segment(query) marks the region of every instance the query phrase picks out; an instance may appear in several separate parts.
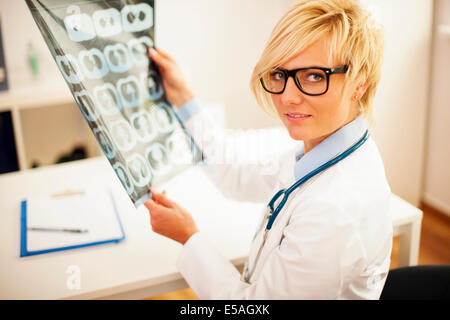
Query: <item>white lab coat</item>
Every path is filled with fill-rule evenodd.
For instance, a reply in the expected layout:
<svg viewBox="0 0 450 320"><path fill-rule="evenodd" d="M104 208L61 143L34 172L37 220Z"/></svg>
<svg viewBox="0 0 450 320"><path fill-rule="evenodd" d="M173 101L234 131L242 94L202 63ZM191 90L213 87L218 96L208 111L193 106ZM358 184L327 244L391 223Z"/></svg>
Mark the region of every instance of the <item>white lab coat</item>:
<svg viewBox="0 0 450 320"><path fill-rule="evenodd" d="M239 271L214 248L201 232L195 234L185 243L177 262L178 269L200 299L379 299L389 268L393 234L392 223L388 208L391 194L380 155L374 142L370 137L361 147L349 156L316 176L292 193L269 233L249 283L242 280ZM255 163L236 165L236 161L228 164L212 164L205 167L209 175L216 183L225 196L242 201L257 201L267 203L278 190L291 186L295 181L293 171L296 149L291 149L279 157L278 167L272 165L272 171ZM217 128L207 110L203 109L184 123L207 157L222 152L227 141L222 131ZM255 258L263 237L263 228L255 235L249 254L249 269L253 268Z"/></svg>

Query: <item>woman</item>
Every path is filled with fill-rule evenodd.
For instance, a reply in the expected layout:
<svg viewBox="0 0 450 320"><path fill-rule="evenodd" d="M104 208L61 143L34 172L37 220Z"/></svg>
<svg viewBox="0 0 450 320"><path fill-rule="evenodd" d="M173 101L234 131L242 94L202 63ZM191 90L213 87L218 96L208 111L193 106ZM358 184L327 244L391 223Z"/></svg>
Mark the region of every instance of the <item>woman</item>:
<svg viewBox="0 0 450 320"><path fill-rule="evenodd" d="M234 266L212 249L197 228L189 213L163 194L153 193L153 199L147 202L153 231L184 244L177 267L200 299L379 299L389 269L392 238L392 224L388 211L390 191L377 147L367 132L366 118L370 118L373 100L380 77L383 51L383 38L380 30L356 1L342 0L300 1L288 11L275 27L264 51L253 72L251 87L258 101L270 115L272 109L287 129L291 138L303 142L303 148L280 156L280 170L274 174L261 174L256 165L235 167L231 165L214 168L211 175L228 194L242 200L263 201L271 204L253 241L244 272L241 276ZM159 65L168 96L200 145L202 141L195 133L197 127L214 131L215 127L186 84L175 61L163 51L150 50L150 56ZM300 187L294 184L307 179ZM270 201L275 194L281 196Z"/></svg>

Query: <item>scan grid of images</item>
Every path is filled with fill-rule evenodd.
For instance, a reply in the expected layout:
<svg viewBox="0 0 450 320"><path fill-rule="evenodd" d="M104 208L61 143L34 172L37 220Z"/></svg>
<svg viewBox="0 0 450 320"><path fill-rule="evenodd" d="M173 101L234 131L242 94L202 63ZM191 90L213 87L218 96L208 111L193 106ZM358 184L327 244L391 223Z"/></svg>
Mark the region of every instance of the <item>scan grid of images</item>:
<svg viewBox="0 0 450 320"><path fill-rule="evenodd" d="M159 73L154 63L149 59L148 48L154 46L154 1L134 1L120 0L114 1L26 0L31 12L81 112L88 123L99 144L133 203L137 206L149 198L149 186L157 186L203 159L203 155L177 116L166 97Z"/></svg>

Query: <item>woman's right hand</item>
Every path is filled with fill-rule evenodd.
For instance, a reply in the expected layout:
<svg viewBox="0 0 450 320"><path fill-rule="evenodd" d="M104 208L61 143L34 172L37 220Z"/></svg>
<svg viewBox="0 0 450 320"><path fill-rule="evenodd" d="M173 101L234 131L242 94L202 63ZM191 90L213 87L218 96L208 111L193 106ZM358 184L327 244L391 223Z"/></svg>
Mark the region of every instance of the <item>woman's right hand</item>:
<svg viewBox="0 0 450 320"><path fill-rule="evenodd" d="M187 84L179 66L173 58L161 49L150 48L149 51L150 58L158 65L162 78L163 83L166 93L167 97L173 105L177 108L181 106L185 103L194 98L194 94Z"/></svg>

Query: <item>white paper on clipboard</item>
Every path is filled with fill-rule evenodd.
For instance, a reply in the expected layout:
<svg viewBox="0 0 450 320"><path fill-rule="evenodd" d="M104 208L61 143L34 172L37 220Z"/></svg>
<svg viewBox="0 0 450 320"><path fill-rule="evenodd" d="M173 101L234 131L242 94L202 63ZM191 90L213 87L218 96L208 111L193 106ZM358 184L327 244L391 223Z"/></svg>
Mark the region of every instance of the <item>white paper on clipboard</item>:
<svg viewBox="0 0 450 320"><path fill-rule="evenodd" d="M77 193L57 196L50 195L46 196L34 196L27 199L26 219L27 229L27 251L36 251L87 244L111 240L118 240L123 239L124 235L120 220L118 215L110 189L93 189L91 190L85 190L81 193ZM39 228L72 229L80 229L87 230L87 232L80 233L57 231L38 231L28 230L32 227Z"/></svg>

